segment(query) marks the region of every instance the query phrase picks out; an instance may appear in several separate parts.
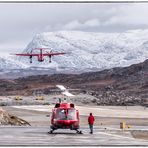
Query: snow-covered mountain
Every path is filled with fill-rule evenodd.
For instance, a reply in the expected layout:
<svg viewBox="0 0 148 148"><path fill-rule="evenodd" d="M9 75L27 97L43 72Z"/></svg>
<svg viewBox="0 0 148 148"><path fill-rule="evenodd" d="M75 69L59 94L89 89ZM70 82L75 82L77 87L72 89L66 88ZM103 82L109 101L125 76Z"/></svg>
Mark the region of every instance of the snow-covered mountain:
<svg viewBox="0 0 148 148"><path fill-rule="evenodd" d="M93 71L100 70L108 68L129 66L129 65L141 62L148 59L148 30L134 30L121 33L94 33L90 32L72 31L45 32L40 34L36 35L23 52L24 53L29 53L32 49L37 48L50 48L54 52L67 52L67 55L57 56L53 57L52 63L48 63L48 56L44 62L40 63L35 60L34 59L32 64L29 63L29 58L25 57L21 57L16 59L12 59L16 63L10 62L14 64L15 68L20 66L24 68L29 67L39 67L54 68L58 71L62 71L66 70L73 71ZM8 64L8 68L14 66ZM3 65L2 61L0 58L0 64Z"/></svg>
<svg viewBox="0 0 148 148"><path fill-rule="evenodd" d="M0 70L7 70L18 69L27 68L28 66L27 65L23 63L18 61L19 60L16 60L13 58L6 56L8 57L0 57Z"/></svg>

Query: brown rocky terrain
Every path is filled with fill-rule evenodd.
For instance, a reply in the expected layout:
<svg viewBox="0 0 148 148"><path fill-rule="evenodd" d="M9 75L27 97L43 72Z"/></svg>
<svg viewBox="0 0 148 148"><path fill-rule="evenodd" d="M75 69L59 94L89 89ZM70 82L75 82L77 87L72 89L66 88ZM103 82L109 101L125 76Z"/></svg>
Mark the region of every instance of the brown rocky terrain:
<svg viewBox="0 0 148 148"><path fill-rule="evenodd" d="M97 72L93 72L78 74L63 74L45 75L31 76L23 78L20 78L12 80L8 80L0 79L0 95L32 95L35 90L41 90L45 94L51 94L58 89L54 86L57 84L62 84L65 86L70 88L73 93L77 94L81 93L84 94L88 94L93 96L97 99L92 99L92 103L99 105L147 105L148 103L148 59L142 63L132 65L128 67L119 67L105 70Z"/></svg>
<svg viewBox="0 0 148 148"><path fill-rule="evenodd" d="M30 125L28 122L15 116L10 114L6 111L1 108L0 109L0 125L15 125L19 126L26 125Z"/></svg>

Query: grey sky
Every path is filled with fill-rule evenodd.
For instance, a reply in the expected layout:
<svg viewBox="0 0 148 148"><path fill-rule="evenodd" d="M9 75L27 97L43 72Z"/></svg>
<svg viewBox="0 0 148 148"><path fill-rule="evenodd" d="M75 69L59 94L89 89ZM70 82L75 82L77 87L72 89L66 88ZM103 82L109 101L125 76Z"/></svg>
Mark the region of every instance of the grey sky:
<svg viewBox="0 0 148 148"><path fill-rule="evenodd" d="M4 4L0 3L0 51L12 49L22 49L22 51L31 40L35 34L47 31L72 30L76 30L96 32L120 32L132 29L148 29L148 3L113 3L115 4L107 3L97 3L93 4L79 3L80 4L73 3L69 4L67 3L63 4L59 3L52 4L52 3L47 4L42 4L38 3L34 4L28 3L20 4L16 3Z"/></svg>

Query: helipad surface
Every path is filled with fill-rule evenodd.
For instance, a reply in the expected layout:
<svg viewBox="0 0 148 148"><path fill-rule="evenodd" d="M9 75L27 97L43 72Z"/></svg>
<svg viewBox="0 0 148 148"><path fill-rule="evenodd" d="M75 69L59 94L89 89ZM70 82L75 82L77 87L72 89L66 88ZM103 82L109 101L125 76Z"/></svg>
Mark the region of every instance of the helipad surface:
<svg viewBox="0 0 148 148"><path fill-rule="evenodd" d="M122 133L121 131L117 130L107 130L96 128L95 127L94 133L93 135L89 134L89 132L88 128L82 127L83 134L76 134L75 131L65 130L59 130L54 132L56 133L52 134L48 134L49 128L50 127L0 127L0 145L25 145L38 146L42 145L44 146L48 145L49 146L57 145L66 146L66 145L70 146L77 145L82 146L80 145L87 146L110 145L148 145L148 140L144 140L136 139L131 136L129 132Z"/></svg>

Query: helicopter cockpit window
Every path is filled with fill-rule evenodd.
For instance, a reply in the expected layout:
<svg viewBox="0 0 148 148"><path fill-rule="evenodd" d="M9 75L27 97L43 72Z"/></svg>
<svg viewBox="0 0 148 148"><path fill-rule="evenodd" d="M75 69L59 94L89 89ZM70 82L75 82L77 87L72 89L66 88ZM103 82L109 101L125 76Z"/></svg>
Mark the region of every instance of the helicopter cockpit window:
<svg viewBox="0 0 148 148"><path fill-rule="evenodd" d="M56 113L56 119L59 120L63 120L67 119L66 114L66 109L58 109Z"/></svg>
<svg viewBox="0 0 148 148"><path fill-rule="evenodd" d="M72 108L68 109L68 119L71 120L75 120L76 118L76 110Z"/></svg>
<svg viewBox="0 0 148 148"><path fill-rule="evenodd" d="M72 108L68 108L70 109L58 109L56 112L56 116L54 117L58 120L76 120L76 110Z"/></svg>

